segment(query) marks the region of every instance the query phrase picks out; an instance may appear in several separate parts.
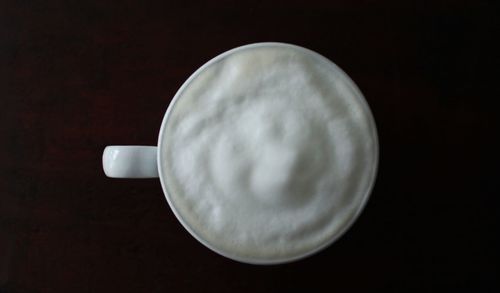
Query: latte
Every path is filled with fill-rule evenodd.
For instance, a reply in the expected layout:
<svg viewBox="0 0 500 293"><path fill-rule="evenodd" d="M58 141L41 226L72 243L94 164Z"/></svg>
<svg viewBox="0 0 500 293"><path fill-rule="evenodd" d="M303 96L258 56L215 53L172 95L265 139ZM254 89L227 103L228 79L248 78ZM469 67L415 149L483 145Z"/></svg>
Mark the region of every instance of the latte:
<svg viewBox="0 0 500 293"><path fill-rule="evenodd" d="M377 165L378 149L376 131L370 111L357 87L338 67L323 57L306 49L286 44L264 43L258 46L234 50L215 58L200 69L183 85L169 109L168 120L160 136L160 168L170 204L185 227L207 246L231 258L264 263L296 258L329 244L349 227L364 205L373 183Z"/></svg>

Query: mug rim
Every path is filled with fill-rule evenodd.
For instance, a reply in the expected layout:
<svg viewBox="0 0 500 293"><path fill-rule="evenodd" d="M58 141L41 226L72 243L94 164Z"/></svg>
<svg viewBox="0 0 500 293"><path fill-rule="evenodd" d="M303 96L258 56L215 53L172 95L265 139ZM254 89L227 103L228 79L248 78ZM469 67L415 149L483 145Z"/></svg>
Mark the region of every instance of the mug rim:
<svg viewBox="0 0 500 293"><path fill-rule="evenodd" d="M378 173L379 157L379 147L378 132L372 112L363 94L356 84L339 66L329 59L314 51L294 44L279 42L260 42L239 46L223 52L206 62L192 73L181 86L177 91L169 104L162 120L157 143L157 165L159 177L163 192L170 208L181 225L198 241L206 247L218 254L230 259L243 263L259 265L271 265L288 263L300 260L313 255L327 248L339 239L350 229L360 216L366 205L371 195L376 179ZM233 54L239 51L259 47L277 47L294 48L312 55L333 66L334 70L342 76L360 103L365 112L370 125L374 141L374 161L369 182L362 199L349 219L329 240L313 249L297 255L275 259L257 259L249 257L241 257L215 247L191 228L177 209L171 198L165 182L162 167L163 156L161 151L163 138L168 119L177 101L185 89L191 82L195 78L208 67L229 55Z"/></svg>

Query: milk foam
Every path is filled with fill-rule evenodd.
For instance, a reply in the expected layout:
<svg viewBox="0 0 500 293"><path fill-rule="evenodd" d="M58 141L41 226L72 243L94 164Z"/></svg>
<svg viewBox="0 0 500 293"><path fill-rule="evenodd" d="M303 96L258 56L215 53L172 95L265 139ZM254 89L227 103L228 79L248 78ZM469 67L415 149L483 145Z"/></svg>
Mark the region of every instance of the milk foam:
<svg viewBox="0 0 500 293"><path fill-rule="evenodd" d="M172 108L162 136L161 167L171 202L186 225L214 248L236 258L260 260L277 260L298 256L326 244L349 224L363 204L375 173L377 152L376 135L369 111L354 85L332 64L316 54L294 46L268 45L235 51L201 69L181 92Z"/></svg>

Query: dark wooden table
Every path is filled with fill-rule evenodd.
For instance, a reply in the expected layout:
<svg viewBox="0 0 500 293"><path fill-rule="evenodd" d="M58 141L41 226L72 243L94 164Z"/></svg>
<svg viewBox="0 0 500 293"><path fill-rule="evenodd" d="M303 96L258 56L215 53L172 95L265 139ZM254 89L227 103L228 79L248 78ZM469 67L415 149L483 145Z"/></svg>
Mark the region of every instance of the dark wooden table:
<svg viewBox="0 0 500 293"><path fill-rule="evenodd" d="M179 291L256 292L314 288L342 292L383 290L397 292L460 289L470 292L499 292L499 185L498 108L492 104L498 97L498 48L492 41L498 37L498 17L492 1L438 1L413 3L402 1L203 1L159 1L155 3L62 0L0 2L0 292L158 292ZM258 41L290 42L313 49L337 63L356 81L370 104L378 126L381 146L379 175L369 204L353 228L330 248L306 260L282 266L251 266L227 260L202 246L181 227L167 205L158 180L115 180L104 177L101 165L102 148L110 144L155 144L162 116L177 89L192 72L209 59L230 48Z"/></svg>

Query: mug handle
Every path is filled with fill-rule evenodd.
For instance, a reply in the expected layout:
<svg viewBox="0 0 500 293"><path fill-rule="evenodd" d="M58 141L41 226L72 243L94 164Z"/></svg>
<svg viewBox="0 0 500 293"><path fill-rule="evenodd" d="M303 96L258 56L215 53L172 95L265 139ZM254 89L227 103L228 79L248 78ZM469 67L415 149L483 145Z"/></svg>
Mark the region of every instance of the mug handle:
<svg viewBox="0 0 500 293"><path fill-rule="evenodd" d="M103 169L106 175L107 176L113 178L158 178L157 155L157 147L153 146L143 146L121 145L114 145L112 146L108 146L104 149L102 159Z"/></svg>

